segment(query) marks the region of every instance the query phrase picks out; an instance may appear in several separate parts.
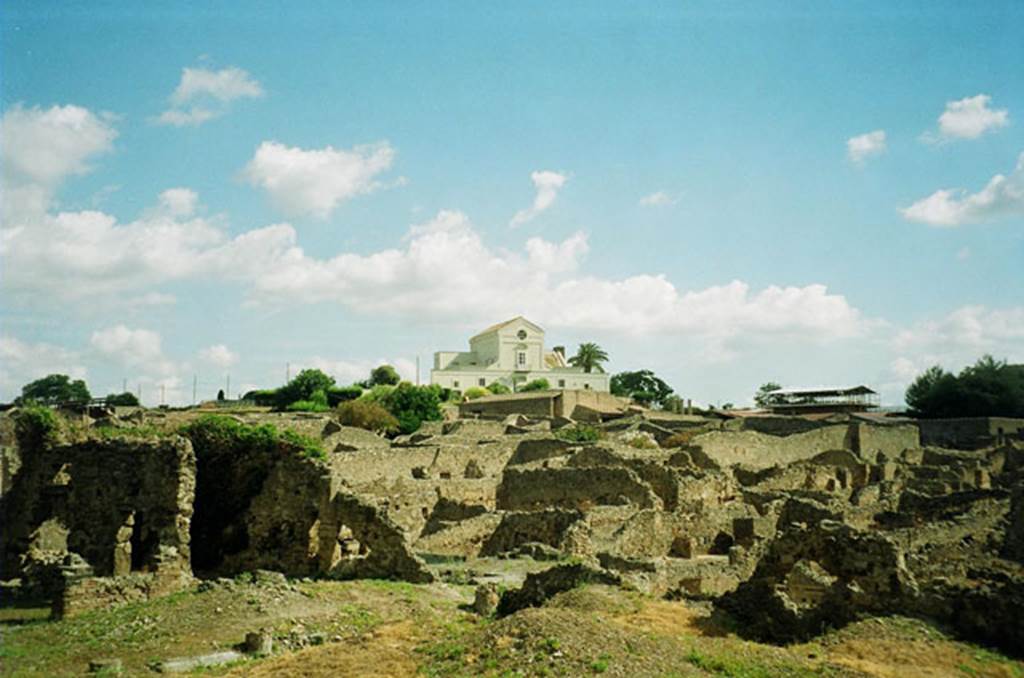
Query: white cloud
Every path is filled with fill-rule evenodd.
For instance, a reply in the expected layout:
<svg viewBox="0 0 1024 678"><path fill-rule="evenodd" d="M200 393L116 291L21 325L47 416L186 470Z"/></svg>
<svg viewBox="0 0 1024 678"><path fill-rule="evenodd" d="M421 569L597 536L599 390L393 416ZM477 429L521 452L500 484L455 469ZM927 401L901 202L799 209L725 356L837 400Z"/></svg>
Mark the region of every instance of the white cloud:
<svg viewBox="0 0 1024 678"><path fill-rule="evenodd" d="M663 191L657 191L641 198L639 201L639 206L670 206L675 204L678 202L678 198L673 197Z"/></svg>
<svg viewBox="0 0 1024 678"><path fill-rule="evenodd" d="M1002 216L1024 214L1024 153L1021 153L1015 168L1009 176L995 175L981 191L970 195L962 190L941 189L901 210L905 219L935 226L955 226L992 220Z"/></svg>
<svg viewBox="0 0 1024 678"><path fill-rule="evenodd" d="M198 202L198 197L197 193L187 188L171 188L160 193L159 198L160 205L171 217L188 217L194 213Z"/></svg>
<svg viewBox="0 0 1024 678"><path fill-rule="evenodd" d="M416 377L416 368L415 361L405 358L366 360L334 360L316 356L306 361L295 369L301 370L307 368L318 369L335 378L336 382L341 385L347 385L362 381L368 378L372 369L383 364L389 364L395 368L403 380L415 383Z"/></svg>
<svg viewBox="0 0 1024 678"><path fill-rule="evenodd" d="M510 223L511 227L517 227L530 221L549 208L555 201L559 191L564 185L568 178L564 173L545 171L535 171L531 173L531 180L536 190L536 194L532 206L516 213Z"/></svg>
<svg viewBox="0 0 1024 678"><path fill-rule="evenodd" d="M230 67L219 70L185 67L182 72L181 79L170 99L172 106L154 119L159 124L178 126L196 126L227 113L227 106L233 101L244 98L258 98L264 95L263 87L248 72L236 67Z"/></svg>
<svg viewBox="0 0 1024 678"><path fill-rule="evenodd" d="M375 177L391 167L395 152L387 142L371 145L357 146L350 150L339 150L329 146L322 149L307 150L268 141L261 144L244 170L245 175L250 182L263 188L281 209L292 215L311 215L321 219L327 218L338 205L357 195L369 193L381 186Z"/></svg>
<svg viewBox="0 0 1024 678"><path fill-rule="evenodd" d="M968 97L955 101L947 102L945 111L938 118L940 136L945 139L975 139L987 132L1007 126L1009 122L1008 110L1004 109L993 109L989 107L991 100L990 95L980 94L973 97Z"/></svg>
<svg viewBox="0 0 1024 678"><path fill-rule="evenodd" d="M198 126L210 120L221 116L225 111L215 111L199 106L193 106L186 110L174 109L170 109L160 114L156 119L157 123L176 127L193 126Z"/></svg>
<svg viewBox="0 0 1024 678"><path fill-rule="evenodd" d="M877 130L853 137L847 140L847 152L849 160L855 164L862 165L870 157L882 154L886 151L886 134L884 130Z"/></svg>
<svg viewBox="0 0 1024 678"><path fill-rule="evenodd" d="M264 92L261 85L248 72L236 67L229 67L216 71L203 68L186 68L182 72L181 80L171 97L172 102L179 105L204 96L209 96L223 102L228 102L241 98L257 98L263 96Z"/></svg>
<svg viewBox="0 0 1024 678"><path fill-rule="evenodd" d="M122 324L107 328L94 331L90 340L91 346L102 356L113 359L127 367L143 368L162 373L173 371L173 366L163 355L160 333L144 329L131 329Z"/></svg>
<svg viewBox="0 0 1024 678"><path fill-rule="evenodd" d="M69 375L73 379L85 379L88 373L79 353L51 344L25 342L11 336L0 336L0 401L9 401L21 394L21 389L24 385L49 374L57 373Z"/></svg>
<svg viewBox="0 0 1024 678"><path fill-rule="evenodd" d="M228 347L223 344L217 344L204 348L199 351L199 356L201 360L212 365L225 369L229 368L238 362L239 358L238 354L231 351Z"/></svg>
<svg viewBox="0 0 1024 678"><path fill-rule="evenodd" d="M5 112L0 121L0 153L3 157L2 170L4 223L45 212L61 182L68 176L84 174L90 170L88 160L95 155L110 151L117 133L110 123L109 116L99 116L82 107L71 105L43 109L38 107L27 108L17 105Z"/></svg>

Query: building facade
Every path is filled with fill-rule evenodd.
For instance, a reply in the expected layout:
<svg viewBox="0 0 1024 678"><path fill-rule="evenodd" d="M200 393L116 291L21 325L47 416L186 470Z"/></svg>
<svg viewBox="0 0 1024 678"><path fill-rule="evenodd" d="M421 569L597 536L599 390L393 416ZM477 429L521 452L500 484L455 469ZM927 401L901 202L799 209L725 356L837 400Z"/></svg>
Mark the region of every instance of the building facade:
<svg viewBox="0 0 1024 678"><path fill-rule="evenodd" d="M555 347L549 352L545 350L545 333L543 329L522 317L517 317L483 330L469 340L469 351L439 351L434 354L434 363L430 383L462 391L472 387L486 387L497 382L514 390L526 383L542 378L548 381L552 389L609 391L609 375L599 369L589 373L580 368L569 366L563 347Z"/></svg>

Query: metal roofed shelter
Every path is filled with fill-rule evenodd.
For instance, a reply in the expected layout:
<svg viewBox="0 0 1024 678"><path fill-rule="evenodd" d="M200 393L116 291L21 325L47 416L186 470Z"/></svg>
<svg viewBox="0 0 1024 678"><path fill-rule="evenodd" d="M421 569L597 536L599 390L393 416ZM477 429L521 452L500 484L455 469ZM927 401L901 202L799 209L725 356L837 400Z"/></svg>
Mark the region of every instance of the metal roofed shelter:
<svg viewBox="0 0 1024 678"><path fill-rule="evenodd" d="M814 387L777 389L766 394L768 408L774 413L783 414L833 413L838 412L862 412L880 406L879 394L864 384L852 387Z"/></svg>

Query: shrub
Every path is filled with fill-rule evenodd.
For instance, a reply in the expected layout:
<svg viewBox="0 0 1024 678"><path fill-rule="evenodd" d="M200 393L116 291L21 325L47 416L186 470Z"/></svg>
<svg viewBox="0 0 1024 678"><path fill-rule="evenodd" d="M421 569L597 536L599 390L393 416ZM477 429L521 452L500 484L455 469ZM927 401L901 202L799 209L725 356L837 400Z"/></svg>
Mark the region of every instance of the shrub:
<svg viewBox="0 0 1024 678"><path fill-rule="evenodd" d="M636 449L659 449L658 443L652 438L644 434L638 434L627 439L626 443L630 446Z"/></svg>
<svg viewBox="0 0 1024 678"><path fill-rule="evenodd" d="M564 427L554 432L555 437L568 442L594 442L598 440L602 437L601 431L594 427L582 424L575 424L577 425Z"/></svg>
<svg viewBox="0 0 1024 678"><path fill-rule="evenodd" d="M694 437L704 432L704 429L694 429L686 430L677 432L660 442L661 447L666 448L684 447L689 445Z"/></svg>
<svg viewBox="0 0 1024 678"><path fill-rule="evenodd" d="M397 385L401 379L396 369L392 365L382 364L372 370L368 382L369 386L386 385Z"/></svg>
<svg viewBox="0 0 1024 678"><path fill-rule="evenodd" d="M205 415L181 428L180 433L190 439L194 447L202 447L208 449L216 449L235 454L245 454L252 450L267 451L297 451L304 457L325 460L327 455L319 442L290 430L280 430L271 424L264 424L257 426L243 424L229 417L218 415Z"/></svg>
<svg viewBox="0 0 1024 678"><path fill-rule="evenodd" d="M341 424L361 428L379 433L393 433L398 430L398 420L386 409L381 404L362 400L351 400L343 403L337 407L338 419Z"/></svg>
<svg viewBox="0 0 1024 678"><path fill-rule="evenodd" d="M359 399L366 402L382 404L387 397L395 388L394 386L386 385L378 385L370 388L363 392Z"/></svg>
<svg viewBox="0 0 1024 678"><path fill-rule="evenodd" d="M437 421L442 419L440 394L443 390L438 386L415 386L407 382L403 382L392 390L382 399L381 404L393 415L398 419L400 432L406 434L412 433L418 430L423 421Z"/></svg>
<svg viewBox="0 0 1024 678"><path fill-rule="evenodd" d="M312 400L314 392L321 391L326 392L336 384L334 378L317 369L307 369L302 371L286 385L277 390L277 407L284 410L291 404L297 401Z"/></svg>
<svg viewBox="0 0 1024 678"><path fill-rule="evenodd" d="M29 405L22 408L17 412L15 420L15 431L20 447L26 450L36 450L55 443L59 430L59 421L57 416L50 408L39 405Z"/></svg>
<svg viewBox="0 0 1024 678"><path fill-rule="evenodd" d="M344 402L354 400L360 397L363 393L363 388L357 385L353 385L342 387L332 387L326 391L328 406L335 407Z"/></svg>
<svg viewBox="0 0 1024 678"><path fill-rule="evenodd" d="M499 382L494 382L486 387L491 394L498 395L508 394L511 393L511 389L503 383Z"/></svg>
<svg viewBox="0 0 1024 678"><path fill-rule="evenodd" d="M525 392L546 390L550 390L550 382L545 378L539 378L525 384L517 390L521 392Z"/></svg>
<svg viewBox="0 0 1024 678"><path fill-rule="evenodd" d="M468 400L472 400L492 394L490 391L481 387L469 387L463 394L464 398Z"/></svg>
<svg viewBox="0 0 1024 678"><path fill-rule="evenodd" d="M110 394L105 398L107 405L124 406L139 406L139 401L135 394L127 391L119 394Z"/></svg>
<svg viewBox="0 0 1024 678"><path fill-rule="evenodd" d="M259 406L274 406L278 400L278 393L277 389L263 389L261 390L255 390L245 393L242 397L243 400L250 401Z"/></svg>

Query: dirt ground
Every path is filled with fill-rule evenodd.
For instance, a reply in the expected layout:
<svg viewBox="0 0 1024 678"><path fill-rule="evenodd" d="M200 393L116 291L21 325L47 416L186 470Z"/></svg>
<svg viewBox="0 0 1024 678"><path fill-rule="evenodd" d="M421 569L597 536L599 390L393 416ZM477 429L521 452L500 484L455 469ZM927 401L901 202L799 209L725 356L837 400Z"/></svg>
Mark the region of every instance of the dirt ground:
<svg viewBox="0 0 1024 678"><path fill-rule="evenodd" d="M377 581L330 582L242 576L162 599L54 622L43 619L39 608L0 607L0 676L82 676L92 659L120 657L127 676L151 675L156 661L229 649L242 641L247 631L269 629L276 641L273 655L200 670L203 675L256 676L584 676L732 676L743 678L778 676L969 676L1024 677L1024 663L955 639L923 621L900 618L868 619L820 637L816 642L782 648L745 641L734 635L729 619L714 615L708 604L658 600L617 588L591 585L556 596L542 608L526 609L503 619L483 619L468 610L474 586L458 583L422 585Z"/></svg>

